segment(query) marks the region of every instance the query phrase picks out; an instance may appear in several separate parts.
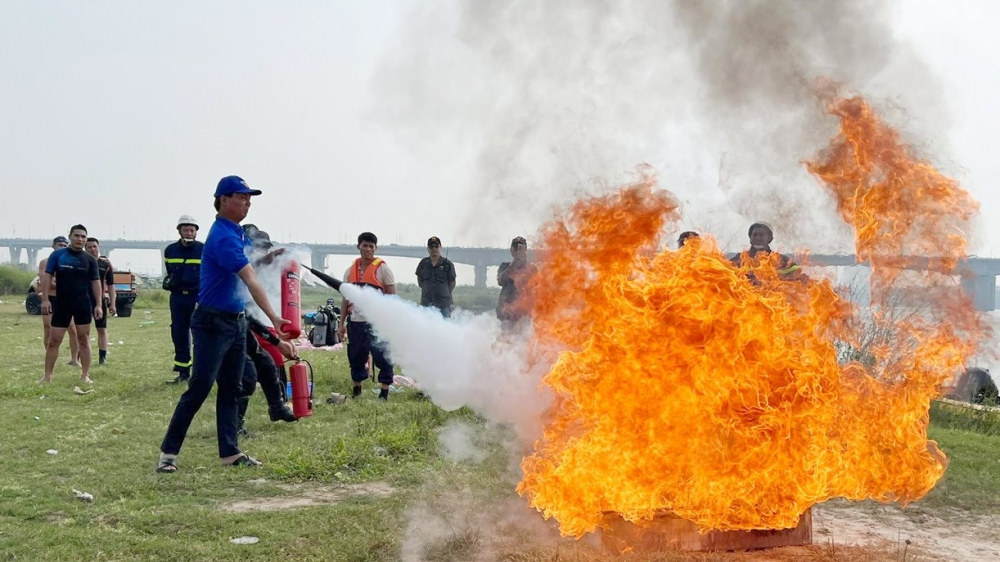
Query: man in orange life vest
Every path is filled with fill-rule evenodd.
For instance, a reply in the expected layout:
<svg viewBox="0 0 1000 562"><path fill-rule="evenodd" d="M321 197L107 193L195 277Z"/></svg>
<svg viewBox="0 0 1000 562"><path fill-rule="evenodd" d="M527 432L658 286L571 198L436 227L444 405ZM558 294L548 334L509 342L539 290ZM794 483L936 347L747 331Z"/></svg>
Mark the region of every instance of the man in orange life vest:
<svg viewBox="0 0 1000 562"><path fill-rule="evenodd" d="M354 310L351 302L344 298L341 305L342 314L339 325L339 334L342 340L347 337L348 358L353 382L353 396L357 397L361 395L363 381L369 376L367 362L369 353L372 357L374 366L378 368L378 381L381 386L379 399L387 401L389 389L394 377L393 366L385 354L384 348L371 331L371 326L359 312ZM361 256L345 271L344 280L349 283L370 286L386 294L396 294L395 279L392 271L384 261L374 256L377 246L377 238L372 232L364 232L358 236L358 248Z"/></svg>
<svg viewBox="0 0 1000 562"><path fill-rule="evenodd" d="M751 247L731 258L731 262L738 267L745 263L752 267L748 277L755 285L759 284L752 270L754 266L759 263L761 259L766 259L773 252L769 245L773 240L773 231L770 225L764 222L756 222L750 226L748 231ZM778 254L777 273L782 280L797 280L805 278L801 272L801 268L788 255Z"/></svg>

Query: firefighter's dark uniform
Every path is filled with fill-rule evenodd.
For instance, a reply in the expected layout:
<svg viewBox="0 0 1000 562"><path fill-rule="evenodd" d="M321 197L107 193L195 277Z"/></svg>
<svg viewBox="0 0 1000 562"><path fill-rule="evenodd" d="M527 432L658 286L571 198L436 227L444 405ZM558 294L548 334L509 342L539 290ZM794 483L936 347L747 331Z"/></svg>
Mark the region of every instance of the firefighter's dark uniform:
<svg viewBox="0 0 1000 562"><path fill-rule="evenodd" d="M188 246L179 241L168 245L164 251L165 270L167 275L164 280L163 288L170 291L171 335L175 350L173 371L177 372L180 378L185 379L189 377L192 362L190 324L197 303L199 290L201 261L204 244L199 241L194 241Z"/></svg>

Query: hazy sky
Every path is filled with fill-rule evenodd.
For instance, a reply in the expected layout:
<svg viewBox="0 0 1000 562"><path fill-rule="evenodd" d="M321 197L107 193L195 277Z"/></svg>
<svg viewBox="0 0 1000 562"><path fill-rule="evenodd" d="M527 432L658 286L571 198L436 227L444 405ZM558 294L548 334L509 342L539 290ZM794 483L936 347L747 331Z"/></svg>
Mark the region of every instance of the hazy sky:
<svg viewBox="0 0 1000 562"><path fill-rule="evenodd" d="M648 162L685 204L684 228L712 230L724 244L743 245L746 225L759 218L778 222L780 248L842 249L845 231L831 222L832 210L798 163L820 149L835 125L781 80L832 75L876 101L931 161L957 177L982 203L983 220L972 235L974 252L1000 256L1000 221L992 220L1000 171L994 147L1000 126L1000 36L991 28L1000 16L1000 5L990 1L827 2L829 13L850 7L828 36L816 31L828 18L823 8L788 9L789 1L756 2L759 21L780 23L759 30L739 2L697 3L686 1L475 2L183 1L0 1L0 236L53 237L79 221L100 238L172 239L177 216L191 213L206 225L212 221L211 195L220 176L237 173L265 194L255 200L248 219L283 241L345 242L370 229L385 243L421 244L435 234L447 245L505 246L513 235L533 233L552 206L629 178L636 166ZM744 81L767 80L769 84L740 99L745 83L727 83L735 70ZM709 4L723 15L697 13ZM781 123L766 131L757 124Z"/></svg>

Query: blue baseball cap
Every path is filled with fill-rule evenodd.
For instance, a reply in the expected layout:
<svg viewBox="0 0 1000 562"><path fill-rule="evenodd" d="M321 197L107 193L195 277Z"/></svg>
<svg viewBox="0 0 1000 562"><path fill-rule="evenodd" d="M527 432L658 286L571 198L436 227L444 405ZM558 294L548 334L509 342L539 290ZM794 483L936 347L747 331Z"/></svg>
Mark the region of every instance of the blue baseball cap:
<svg viewBox="0 0 1000 562"><path fill-rule="evenodd" d="M243 179L234 175L222 178L219 182L215 192L214 197L220 197L226 195L230 195L242 193L246 193L254 196L261 195L262 191L251 189Z"/></svg>

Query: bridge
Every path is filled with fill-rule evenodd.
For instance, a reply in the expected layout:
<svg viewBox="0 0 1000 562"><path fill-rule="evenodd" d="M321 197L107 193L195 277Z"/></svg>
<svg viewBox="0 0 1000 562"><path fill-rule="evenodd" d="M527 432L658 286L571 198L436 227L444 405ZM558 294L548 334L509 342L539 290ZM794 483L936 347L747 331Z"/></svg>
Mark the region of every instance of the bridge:
<svg viewBox="0 0 1000 562"><path fill-rule="evenodd" d="M1000 259L969 257L961 262L956 274L960 276L963 289L970 295L977 310L985 311L996 310L996 282L1000 272ZM507 248L450 247L443 252L452 262L474 266L475 287L486 287L486 269L511 259ZM37 256L39 251L52 246L50 239L0 238L0 247L8 247L13 265L20 265L22 253L27 253L27 265L32 269L37 268ZM119 249L138 250L155 250L161 252L161 262L163 248L177 240L145 240L105 239L101 241L102 252L110 257L112 252ZM358 251L354 244L309 244L292 244L310 249L313 267L320 266L325 268L326 258L331 255L357 255ZM389 244L378 248L378 256L421 258L427 255L426 247ZM808 261L809 266L860 266L854 255L825 255L809 254ZM912 266L916 268L930 266L930 259L923 266L919 263Z"/></svg>
<svg viewBox="0 0 1000 562"><path fill-rule="evenodd" d="M443 249L442 254L455 263L470 265L474 266L474 284L478 287L485 287L487 282L487 268L510 260L510 253L508 249L502 248L449 247ZM0 238L0 247L8 247L12 264L17 265L24 263L32 270L37 268L39 251L51 247L51 239ZM154 250L161 253L161 263L164 247L178 240L149 240L101 239L101 252L110 258L115 250ZM317 269L325 267L327 257L331 255L358 255L358 248L353 244L312 244L304 243L288 245L308 248L311 253L311 262ZM426 247L389 244L378 247L378 256L395 257L422 258L428 256ZM21 262L23 253L27 258L26 262Z"/></svg>

